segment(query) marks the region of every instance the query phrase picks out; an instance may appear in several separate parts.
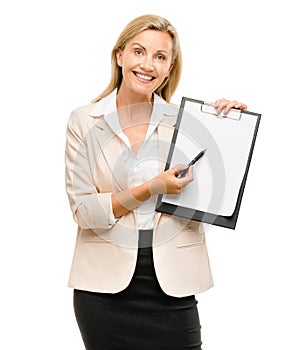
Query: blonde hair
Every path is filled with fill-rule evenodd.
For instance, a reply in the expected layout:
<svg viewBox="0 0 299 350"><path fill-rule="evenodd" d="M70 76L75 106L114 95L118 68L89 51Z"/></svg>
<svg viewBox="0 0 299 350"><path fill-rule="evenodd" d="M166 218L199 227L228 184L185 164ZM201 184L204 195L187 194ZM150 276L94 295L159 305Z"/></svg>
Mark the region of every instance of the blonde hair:
<svg viewBox="0 0 299 350"><path fill-rule="evenodd" d="M180 79L182 67L182 58L178 35L175 29L168 20L156 15L143 15L132 20L124 29L120 35L111 53L111 78L110 82L104 91L92 101L93 103L97 102L109 94L114 90L119 89L122 81L122 72L121 67L118 66L116 56L117 51L125 48L126 43L140 33L146 30L155 30L169 33L169 34L173 41L172 64L172 68L170 74L158 88L155 92L166 101L169 102L178 85Z"/></svg>

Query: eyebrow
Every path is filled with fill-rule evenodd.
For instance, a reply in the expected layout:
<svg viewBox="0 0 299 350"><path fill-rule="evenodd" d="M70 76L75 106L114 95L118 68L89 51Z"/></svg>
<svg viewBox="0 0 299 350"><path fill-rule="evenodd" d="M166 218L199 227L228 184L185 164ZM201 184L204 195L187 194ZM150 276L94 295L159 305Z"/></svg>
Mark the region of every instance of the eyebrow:
<svg viewBox="0 0 299 350"><path fill-rule="evenodd" d="M142 45L139 43L132 43L131 46L132 46L136 45L141 47L142 49L146 51L146 48ZM170 55L170 54L171 53L166 50L162 50L164 49L160 50L157 50L157 52L161 52L162 54L162 52L167 54Z"/></svg>

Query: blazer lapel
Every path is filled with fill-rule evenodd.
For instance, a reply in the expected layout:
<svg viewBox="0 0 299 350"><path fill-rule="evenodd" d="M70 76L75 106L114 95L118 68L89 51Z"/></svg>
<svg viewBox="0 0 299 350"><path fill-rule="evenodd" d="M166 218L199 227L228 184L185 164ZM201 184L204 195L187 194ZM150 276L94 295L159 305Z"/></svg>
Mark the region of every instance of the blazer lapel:
<svg viewBox="0 0 299 350"><path fill-rule="evenodd" d="M110 170L111 175L115 183L119 190L125 190L128 185L128 178L122 154L123 152L121 141L117 135L115 135L103 118L100 118L95 125L95 137L98 144L100 148L100 151L108 166Z"/></svg>

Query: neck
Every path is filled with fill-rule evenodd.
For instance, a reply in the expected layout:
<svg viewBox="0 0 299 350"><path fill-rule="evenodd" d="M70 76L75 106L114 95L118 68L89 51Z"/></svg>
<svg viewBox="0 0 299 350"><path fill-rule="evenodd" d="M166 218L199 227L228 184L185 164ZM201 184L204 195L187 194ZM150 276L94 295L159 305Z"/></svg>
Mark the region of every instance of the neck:
<svg viewBox="0 0 299 350"><path fill-rule="evenodd" d="M122 108L127 106L131 106L137 104L151 104L153 101L153 96L152 94L148 95L145 95L137 93L133 91L128 91L128 89L124 88L123 84L122 84L117 94L116 100L118 108Z"/></svg>
<svg viewBox="0 0 299 350"><path fill-rule="evenodd" d="M139 123L145 123L149 122L151 116L152 108L153 96L142 95L131 91L129 93L126 89L121 86L116 97L116 101L118 112L120 119L124 124Z"/></svg>

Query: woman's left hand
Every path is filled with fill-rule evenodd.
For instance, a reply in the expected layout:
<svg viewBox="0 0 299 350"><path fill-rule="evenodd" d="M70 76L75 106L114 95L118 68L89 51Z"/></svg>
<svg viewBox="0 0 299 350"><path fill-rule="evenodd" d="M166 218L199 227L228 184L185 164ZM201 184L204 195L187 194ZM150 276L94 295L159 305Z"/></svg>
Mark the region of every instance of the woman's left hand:
<svg viewBox="0 0 299 350"><path fill-rule="evenodd" d="M218 99L215 103L215 107L217 110L219 115L224 108L224 114L226 114L233 108L244 110L247 110L247 105L243 103L239 102L235 100L231 101L223 98L224 99Z"/></svg>

